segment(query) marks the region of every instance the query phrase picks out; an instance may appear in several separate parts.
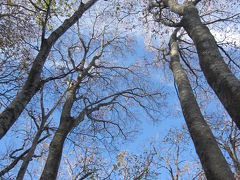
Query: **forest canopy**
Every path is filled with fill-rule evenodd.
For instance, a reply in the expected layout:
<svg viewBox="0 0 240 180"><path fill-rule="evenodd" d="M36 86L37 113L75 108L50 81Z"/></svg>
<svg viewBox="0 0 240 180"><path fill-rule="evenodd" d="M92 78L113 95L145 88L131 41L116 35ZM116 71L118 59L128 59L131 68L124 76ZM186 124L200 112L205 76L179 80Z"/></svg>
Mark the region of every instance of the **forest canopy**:
<svg viewBox="0 0 240 180"><path fill-rule="evenodd" d="M240 179L239 145L240 111L240 49L240 4L238 0L141 0L3 0L0 4L0 144L0 179L7 179L125 179L139 180L144 179L224 179Z"/></svg>

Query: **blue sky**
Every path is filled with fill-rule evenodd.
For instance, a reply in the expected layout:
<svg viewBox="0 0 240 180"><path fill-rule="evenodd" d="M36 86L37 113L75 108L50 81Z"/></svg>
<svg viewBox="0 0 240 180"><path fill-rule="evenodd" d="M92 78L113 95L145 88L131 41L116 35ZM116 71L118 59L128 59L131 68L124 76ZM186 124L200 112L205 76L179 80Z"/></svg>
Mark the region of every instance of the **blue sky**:
<svg viewBox="0 0 240 180"><path fill-rule="evenodd" d="M165 69L160 67L152 68L151 71L151 82L149 82L153 89L158 87L162 89L167 94L167 98L165 106L161 110L161 115L156 122L151 120L144 112L138 114L137 118L139 121L139 131L133 139L124 143L118 148L137 154L142 153L142 147L148 147L150 142L154 140L159 143L163 140L164 137L168 132L170 128L180 128L184 122L181 112L180 106L178 100L173 83L174 82L170 79L174 77L165 78L164 71L169 71L167 64ZM127 59L122 59L127 63L129 63L146 58L150 61L154 59L154 56L149 52L145 50L143 37L139 33L137 40L135 51L132 55L126 55ZM22 145L21 134L15 138L13 138L15 134L10 133L0 142L0 146L5 147L10 145L14 147L18 147ZM17 127L21 126L21 129L28 128L32 125L31 121L26 119L26 113L23 113L19 121L14 125L13 129L20 129ZM57 110L52 117L54 121L58 122L59 116L60 111ZM165 179L168 175L162 171L161 178ZM69 142L65 144L64 149L67 151ZM48 107L52 107L51 102L45 103ZM6 149L2 148L2 153L7 151ZM117 154L116 152L111 158L115 158ZM32 166L36 166L35 168L39 167L32 162ZM45 102L47 102L51 99L49 99ZM31 104L27 105L31 107ZM18 166L21 164L19 162ZM14 170L17 172L17 169ZM44 93L47 94L47 92Z"/></svg>

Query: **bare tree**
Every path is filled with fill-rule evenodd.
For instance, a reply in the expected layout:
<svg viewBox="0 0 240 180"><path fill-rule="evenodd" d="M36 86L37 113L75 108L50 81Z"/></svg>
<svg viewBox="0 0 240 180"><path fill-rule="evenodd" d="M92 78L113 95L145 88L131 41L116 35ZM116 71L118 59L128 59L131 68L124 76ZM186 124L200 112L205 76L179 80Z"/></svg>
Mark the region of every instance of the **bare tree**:
<svg viewBox="0 0 240 180"><path fill-rule="evenodd" d="M179 57L178 52L178 47L176 34L178 30L177 28L171 36L169 45L170 49L170 58L171 56L170 66L173 72L174 76L178 89L179 97L184 117L196 149L196 151L199 157L206 175L207 179L225 179L226 176L230 179L234 179L232 172L228 165L217 144L216 140L207 124L202 115L199 107L195 98L189 81L186 74L181 66Z"/></svg>
<svg viewBox="0 0 240 180"><path fill-rule="evenodd" d="M41 45L39 51L33 63L30 71L26 81L23 86L21 91L17 94L15 98L1 114L0 117L0 138L2 138L18 118L24 109L31 99L41 87L41 80L40 76L44 65L52 47L61 36L74 24L75 24L85 11L86 11L98 0L91 0L84 4L81 2L78 8L71 17L68 18L46 38L47 23L51 14L51 0L49 3L45 3L46 7L44 15L44 19L42 20L42 24ZM36 4L31 1L36 9Z"/></svg>
<svg viewBox="0 0 240 180"><path fill-rule="evenodd" d="M220 147L225 154L226 157L228 157L228 162L233 169L236 178L239 178L239 169L240 165L239 158L239 142L238 144L239 138L239 131L238 129L232 120L230 120L227 114L223 112L222 114L214 114L216 113L209 114L207 118L210 118L215 119L215 122L211 122L211 126L216 132L216 138ZM219 107L218 112L221 112L221 110Z"/></svg>
<svg viewBox="0 0 240 180"><path fill-rule="evenodd" d="M36 123L37 131L37 132L34 138L31 146L26 156L24 157L23 162L20 168L17 176L16 179L23 179L25 173L27 169L28 165L32 158L34 154L34 152L38 144L40 138L42 134L45 130L49 131L47 121L57 107L61 101L66 92L66 90L60 97L56 102L52 108L47 113L46 115L45 110L43 99L43 87L40 92L41 96L40 100L41 108L41 118L40 125L37 124L37 120L36 119L32 114L32 117L30 113L30 115L35 123ZM49 135L49 132L48 133Z"/></svg>
<svg viewBox="0 0 240 180"><path fill-rule="evenodd" d="M0 176L1 178L4 178L6 173L8 173L9 171L12 170L19 162L22 161L24 158L30 152L30 148L26 149L26 150L23 149L25 148L25 145L27 144L23 143L22 147L19 148L14 150L13 151L9 152L9 158L14 159L10 162L11 163L4 167L0 172ZM39 144L41 143L45 140L51 135L47 134L38 140L37 144ZM32 154L32 158L37 158L38 157L38 155ZM15 155L18 154L20 151L21 153L19 155ZM22 150L24 150L23 152L21 152ZM11 176L10 177L11 177Z"/></svg>
<svg viewBox="0 0 240 180"><path fill-rule="evenodd" d="M154 97L161 97L160 91L152 92L144 87L144 79L140 82L137 73L136 65L130 66L124 66L113 58L126 50L130 50L130 40L124 29L121 29L120 22L116 19L112 20L109 14L111 11L110 7L104 8L102 12L98 10L93 16L92 25L90 33L87 37L80 30L79 23L77 27L78 45L68 47L68 63L67 67L75 69L74 73L69 74L67 83L69 86L65 100L62 109L59 125L50 144L48 157L40 179L56 179L62 155L64 143L69 133L85 122L90 126L95 137L97 133L107 134L111 141L120 136L127 138L124 133L131 130L128 128L124 128L130 119L134 118L134 114L127 105L137 105L150 114L155 111L153 107L155 106ZM100 26L99 20L101 24L104 18L104 25ZM89 129L88 133L92 133ZM115 26L109 26L110 24Z"/></svg>
<svg viewBox="0 0 240 180"><path fill-rule="evenodd" d="M61 95L60 95L58 100L53 105L53 107L49 109L45 107L44 99L43 86L40 91L40 99L36 99L39 100L40 108L37 106L38 102L35 108L33 104L29 109L26 109L26 114L31 118L33 126L36 126L31 128L30 127L29 132L26 128L26 133L23 134L20 132L22 131L16 132L23 135L18 135L19 136L24 139L25 139L21 148L17 148L17 149L9 153L8 152L10 159L15 159L9 163L11 164L9 164L1 170L0 175L2 177L8 172L14 168L18 163L22 161L22 164L20 168L17 176L16 179L23 179L23 177L26 171L29 164L33 159L40 158L43 154L44 153L40 153L40 155L36 155L35 151L37 147L38 146L47 140L50 136L51 127L50 123L51 121L49 120L55 110L59 105L62 99L66 92L66 91ZM39 115L35 109L39 109L40 109ZM41 151L39 152L43 151L45 150L39 150ZM49 104L48 107L50 107ZM36 100L35 98L34 101ZM12 155L15 154L17 155Z"/></svg>
<svg viewBox="0 0 240 180"><path fill-rule="evenodd" d="M62 177L66 176L71 177L72 180L83 179L92 178L107 179L107 177L110 177L113 171L112 165L110 160L106 158L107 157L103 155L105 151L102 148L97 145L99 145L95 140L91 140L91 138L87 136L83 135L79 135L80 140L76 141L75 139L69 141L74 145L70 153L64 155L63 157L63 161L62 166L65 171L63 171L60 175L59 173L59 177L64 176ZM79 141L79 146L78 144Z"/></svg>
<svg viewBox="0 0 240 180"><path fill-rule="evenodd" d="M117 163L114 165L115 169L114 171L118 171L122 178L122 179L127 180L132 179L136 180L156 178L159 174L159 170L155 167L156 164L155 159L156 153L154 149L153 147L152 149L148 150L144 150L144 152L137 154L131 153L122 149L117 156Z"/></svg>
<svg viewBox="0 0 240 180"><path fill-rule="evenodd" d="M174 27L183 27L192 39L196 47L198 55L201 68L209 84L216 94L236 124L240 128L239 114L240 104L240 82L233 74L225 63L221 54L220 53L215 39L209 30L207 26L202 23L196 7L195 6L202 0L190 1L186 1L182 4L177 3L176 1L170 0L163 0L159 2L154 2L150 3L149 7L155 15L155 20L160 22L167 26ZM169 9L173 13L182 19L178 22L174 21L178 18L172 19L165 19L162 13L165 9Z"/></svg>
<svg viewBox="0 0 240 180"><path fill-rule="evenodd" d="M229 124L225 124L227 125L222 129L221 135L219 139L221 146L227 152L230 157L232 161L235 172L235 177L238 178L239 178L240 174L240 170L239 153L239 143L238 145L239 134L238 130L236 126L235 127L232 121L230 127L231 128L227 127ZM224 137L224 132L225 129L226 128L229 128L229 133L228 138Z"/></svg>
<svg viewBox="0 0 240 180"><path fill-rule="evenodd" d="M156 150L159 161L160 166L167 170L172 180L176 180L184 178L184 176L187 172L188 170L192 172L193 175L194 169L191 165L192 164L189 160L185 160L182 156L184 152L188 152L186 146L187 148L188 143L186 143L190 140L186 131L186 128L183 127L181 130L177 129L170 129L159 145L155 145L154 147Z"/></svg>

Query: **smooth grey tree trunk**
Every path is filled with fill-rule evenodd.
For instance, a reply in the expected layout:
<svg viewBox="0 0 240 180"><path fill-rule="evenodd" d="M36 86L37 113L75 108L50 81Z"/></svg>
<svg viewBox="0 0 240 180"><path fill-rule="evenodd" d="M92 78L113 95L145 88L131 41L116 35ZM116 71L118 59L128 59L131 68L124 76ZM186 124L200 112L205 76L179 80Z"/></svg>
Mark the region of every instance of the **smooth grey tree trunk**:
<svg viewBox="0 0 240 180"><path fill-rule="evenodd" d="M43 180L55 180L57 176L58 171L61 160L63 148L64 143L67 136L73 126L73 121L70 119L68 119L62 118L59 126L50 144L49 149L48 157L43 171L40 179Z"/></svg>
<svg viewBox="0 0 240 180"><path fill-rule="evenodd" d="M84 12L90 8L97 0L90 0L85 4L81 3L81 4L76 12L69 18L64 21L62 25L57 28L47 39L42 40L42 42L40 50L34 61L27 79L22 89L16 96L12 102L10 104L0 115L0 139L3 137L15 122L21 114L24 109L31 99L41 87L41 81L40 77L42 70L43 67L47 58L52 47L59 38L73 25L80 19Z"/></svg>
<svg viewBox="0 0 240 180"><path fill-rule="evenodd" d="M184 28L192 39L196 47L199 58L200 65L203 72L206 78L208 83L214 91L239 129L240 129L240 82L233 74L229 69L219 51L215 40L213 36L207 26L203 25L198 14L197 8L192 4L188 4L184 9L183 17L182 22Z"/></svg>
<svg viewBox="0 0 240 180"><path fill-rule="evenodd" d="M62 109L59 127L58 128L51 142L49 147L49 151L46 163L40 179L43 180L47 180L51 179L52 180L56 179L61 160L64 142L68 134L72 129L74 126L75 120L71 115L71 110L73 106L76 96L76 92L84 76L81 71L78 73L78 77L74 83L71 83L71 85L68 89L67 94L67 96ZM83 119L84 117L84 112L82 118Z"/></svg>
<svg viewBox="0 0 240 180"><path fill-rule="evenodd" d="M169 46L170 46L170 54L171 58L170 67L172 70L179 94L179 97L184 117L187 125L196 150L204 170L206 176L208 180L227 180L234 179L233 173L231 171L222 153L217 144L216 140L207 124L204 119L202 115L199 107L195 98L189 81L187 76L180 63L178 52L178 45L176 40L175 31L171 38Z"/></svg>

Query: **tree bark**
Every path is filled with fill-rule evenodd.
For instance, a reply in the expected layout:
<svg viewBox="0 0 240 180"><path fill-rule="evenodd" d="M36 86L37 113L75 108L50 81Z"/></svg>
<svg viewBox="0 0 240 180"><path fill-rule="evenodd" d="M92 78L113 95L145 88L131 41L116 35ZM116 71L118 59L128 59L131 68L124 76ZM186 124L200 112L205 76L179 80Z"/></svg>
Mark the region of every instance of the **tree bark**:
<svg viewBox="0 0 240 180"><path fill-rule="evenodd" d="M63 146L66 138L68 134L71 130L73 126L73 122L72 119L64 119L66 118L62 119L61 120L60 124L50 144L49 149L48 157L43 171L40 179L43 180L52 180L56 179L60 163L62 155Z"/></svg>
<svg viewBox="0 0 240 180"><path fill-rule="evenodd" d="M97 0L90 0L85 4L81 3L81 4L76 12L69 18L64 21L62 25L57 28L47 39L43 39L42 42L40 50L34 61L27 79L22 89L16 96L12 102L9 105L0 115L0 139L3 137L15 122L21 114L24 109L31 99L36 93L40 89L41 83L40 74L41 76L42 69L52 47L59 38L73 25L80 19L84 12L90 8Z"/></svg>
<svg viewBox="0 0 240 180"><path fill-rule="evenodd" d="M175 32L172 36L170 42L170 54L171 58L170 67L174 75L175 82L176 82L179 94L180 101L184 117L187 125L196 150L208 180L221 180L230 179L234 179L233 173L231 171L222 153L217 144L216 140L207 124L204 119L202 115L199 107L193 93L189 80L180 63L178 52L178 45L176 39Z"/></svg>
<svg viewBox="0 0 240 180"><path fill-rule="evenodd" d="M43 180L47 180L52 179L50 180L56 179L61 159L64 142L68 134L76 124L75 125L76 121L80 123L84 118L85 114L85 111L82 111L81 116L79 116L80 120L78 121L72 117L71 116L71 112L74 102L76 99L76 93L77 89L78 89L83 77L86 75L81 71L79 71L75 82L70 82L71 84L67 91L67 96L62 109L59 127L58 128L50 144L48 157L42 174L40 179Z"/></svg>
<svg viewBox="0 0 240 180"><path fill-rule="evenodd" d="M240 129L240 81L234 76L225 63L219 51L215 40L213 36L207 26L203 25L198 14L197 8L192 4L187 4L184 9L184 12L182 22L184 28L192 39L196 47L199 58L201 68L207 80L207 81L218 97L239 129Z"/></svg>

